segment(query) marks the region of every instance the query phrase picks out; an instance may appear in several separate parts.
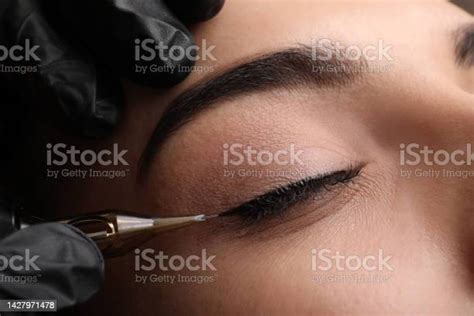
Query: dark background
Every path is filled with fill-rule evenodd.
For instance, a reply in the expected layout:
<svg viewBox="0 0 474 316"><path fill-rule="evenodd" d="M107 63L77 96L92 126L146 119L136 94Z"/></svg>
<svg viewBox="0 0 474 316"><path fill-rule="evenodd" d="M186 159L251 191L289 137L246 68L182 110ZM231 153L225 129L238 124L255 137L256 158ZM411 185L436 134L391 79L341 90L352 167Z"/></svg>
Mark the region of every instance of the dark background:
<svg viewBox="0 0 474 316"><path fill-rule="evenodd" d="M453 0L455 1L451 1L468 11L472 14L474 14L474 0Z"/></svg>

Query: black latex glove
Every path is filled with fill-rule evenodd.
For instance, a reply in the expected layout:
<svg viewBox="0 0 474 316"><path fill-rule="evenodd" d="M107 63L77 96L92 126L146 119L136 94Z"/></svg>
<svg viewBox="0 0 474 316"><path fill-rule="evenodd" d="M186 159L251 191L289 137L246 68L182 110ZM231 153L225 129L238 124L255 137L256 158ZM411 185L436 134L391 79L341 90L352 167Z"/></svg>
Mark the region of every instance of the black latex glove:
<svg viewBox="0 0 474 316"><path fill-rule="evenodd" d="M81 134L93 137L100 137L108 134L118 121L122 100L120 75L140 84L163 87L178 83L188 75L187 71L179 72L149 72L144 75L135 72L135 65L155 64L159 66L192 66L194 61L185 58L178 61L169 60L135 61L135 40L151 39L169 47L176 45L185 48L194 44L192 36L184 25L206 20L214 16L223 6L224 0L196 0L192 1L174 0L2 0L3 4L7 8L1 18L2 24L0 31L4 38L0 38L0 44L25 46L25 41L29 39L31 47L40 46L35 52L41 61L32 60L23 64L39 66L38 71L29 75L7 75L10 89L20 91L25 103L38 107L47 113L47 118L54 118L55 125L70 127Z"/></svg>
<svg viewBox="0 0 474 316"><path fill-rule="evenodd" d="M15 262L15 266L21 264L25 267L18 271L13 267L9 267L4 270L0 271L0 299L40 299L57 300L58 309L73 306L87 300L99 290L102 284L104 276L104 267L102 255L94 242L73 226L55 223L40 224L18 231L14 230L11 224L10 208L3 199L0 205L0 255L9 258L15 255L25 256L27 250L32 263L26 271L25 261ZM2 259L2 269L4 263ZM13 283L11 278L15 278Z"/></svg>
<svg viewBox="0 0 474 316"><path fill-rule="evenodd" d="M37 67L37 71L24 74L1 72L0 77L2 97L0 101L1 112L0 116L1 144L11 141L12 131L26 121L20 102L27 105L26 110L36 109L62 127L70 127L80 134L92 137L106 136L118 121L122 100L120 76L146 85L163 87L178 83L186 77L187 72L135 74L134 55L135 39L151 39L169 46L177 45L186 48L193 44L191 35L182 23L192 23L209 19L219 11L223 4L224 0L190 1L170 0L168 6L161 0L0 0L0 44L9 47L16 45L24 46L28 39L30 47L41 46L33 52L40 60L33 58L29 61L0 61L2 65L17 66L29 65ZM10 226L9 208L0 204L0 255L9 256L22 253L29 248L31 255L39 255L35 263L41 269L38 283L18 284L0 282L0 299L22 298L57 299L59 308L75 305L88 299L99 289L103 279L103 260L94 243L79 231L71 226L56 224L43 224L20 231L13 231ZM193 65L192 61L185 59L178 62L154 60L148 63L160 65ZM3 276L13 276L21 273L8 270L0 272ZM7 91L11 98L6 99Z"/></svg>

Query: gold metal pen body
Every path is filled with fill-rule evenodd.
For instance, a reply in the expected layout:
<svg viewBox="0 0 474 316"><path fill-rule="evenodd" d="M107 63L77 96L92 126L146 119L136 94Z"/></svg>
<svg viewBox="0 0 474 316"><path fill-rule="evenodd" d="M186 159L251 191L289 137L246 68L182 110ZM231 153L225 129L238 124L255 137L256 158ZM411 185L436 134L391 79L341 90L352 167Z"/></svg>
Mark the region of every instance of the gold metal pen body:
<svg viewBox="0 0 474 316"><path fill-rule="evenodd" d="M101 212L93 213L62 219L56 222L73 225L79 229L95 242L105 257L112 257L122 255L150 239L157 233L178 228L205 221L208 217L202 214L193 216L158 218L147 217L134 213L118 210L110 210ZM18 226L23 228L30 225L21 222Z"/></svg>

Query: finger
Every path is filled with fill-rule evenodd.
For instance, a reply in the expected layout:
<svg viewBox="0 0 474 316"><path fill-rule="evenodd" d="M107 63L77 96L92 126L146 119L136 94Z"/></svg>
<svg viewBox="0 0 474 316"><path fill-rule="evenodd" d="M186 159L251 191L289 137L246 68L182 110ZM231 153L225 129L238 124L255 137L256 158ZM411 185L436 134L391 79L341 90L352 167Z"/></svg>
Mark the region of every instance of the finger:
<svg viewBox="0 0 474 316"><path fill-rule="evenodd" d="M46 21L42 13L41 1L35 0L16 0L8 9L5 17L6 33L10 40L12 45L22 45L29 48L28 57L29 61L15 62L15 65L22 64L32 64L37 66L36 71L26 75L11 75L16 78L9 82L19 91L26 92L26 101L37 107L42 107L41 112L45 111L55 119L55 123L64 127L72 128L81 134L93 137L100 137L109 133L118 120L121 101L121 86L119 80L106 72L97 69L91 57L83 52L79 52L62 40Z"/></svg>
<svg viewBox="0 0 474 316"><path fill-rule="evenodd" d="M138 0L124 0L120 1L100 0L84 0L80 1L72 0L57 1L60 13L57 15L64 18L63 24L71 26L72 31L85 43L90 50L111 68L117 71L122 75L138 83L158 87L166 87L175 84L185 79L194 63L192 54L185 54L193 44L192 35L178 19L173 15L162 1ZM176 49L172 51L178 55L171 54L171 48ZM159 44L163 48L155 48ZM87 21L83 18L87 16Z"/></svg>
<svg viewBox="0 0 474 316"><path fill-rule="evenodd" d="M191 24L206 21L218 14L224 5L225 0L197 0L193 1L181 0L166 0L166 4L177 17L186 24Z"/></svg>
<svg viewBox="0 0 474 316"><path fill-rule="evenodd" d="M24 260L21 268L11 267L2 272L5 276L28 279L29 283L0 283L0 297L6 299L38 299L57 300L59 309L76 305L86 301L100 289L104 278L104 265L103 258L95 243L74 227L56 223L49 223L32 226L19 231L0 241L0 246L3 255L7 257L18 256Z"/></svg>

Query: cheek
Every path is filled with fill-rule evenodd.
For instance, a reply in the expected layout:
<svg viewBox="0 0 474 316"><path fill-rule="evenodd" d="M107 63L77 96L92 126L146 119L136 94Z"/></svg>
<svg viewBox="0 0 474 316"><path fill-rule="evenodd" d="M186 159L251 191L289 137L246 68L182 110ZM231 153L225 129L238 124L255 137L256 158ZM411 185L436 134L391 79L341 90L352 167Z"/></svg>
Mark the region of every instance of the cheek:
<svg viewBox="0 0 474 316"><path fill-rule="evenodd" d="M163 287L163 292L172 299L178 297L191 306L200 306L203 296L216 309L231 312L237 310L260 311L264 313L277 313L282 310L298 312L306 311L321 312L352 310L369 313L400 308L423 311L426 306L437 306L443 310L458 304L463 297L457 278L453 278L453 270L456 263L446 261L432 242L425 238L427 232L422 229L421 218L406 205L414 205L397 200L391 202L372 195L369 203L359 203L345 209L324 221L286 235L274 238L268 235L240 236L234 231L216 233L212 225L192 228L185 235L171 234L151 243L153 247L172 253L198 253L205 248L208 254L216 256L214 260L216 271L209 274L216 276L215 282L199 286L199 295L187 285L183 284L171 287ZM341 263L343 271L337 270L335 258L331 260L332 268L328 270L313 269L313 251L320 250L328 249L331 255L337 255L336 251L343 256L355 255L362 259L369 255L376 258L368 263L381 264L382 271L352 270L355 262ZM437 286L440 279L445 284L442 288ZM382 264L388 256L387 266ZM443 288L451 289L448 295ZM426 269L427 264L434 269Z"/></svg>
<svg viewBox="0 0 474 316"><path fill-rule="evenodd" d="M471 67L471 68L468 72L463 78L465 80L462 80L461 85L462 88L469 93L474 95L474 67ZM473 65L474 63L474 57L473 59Z"/></svg>

